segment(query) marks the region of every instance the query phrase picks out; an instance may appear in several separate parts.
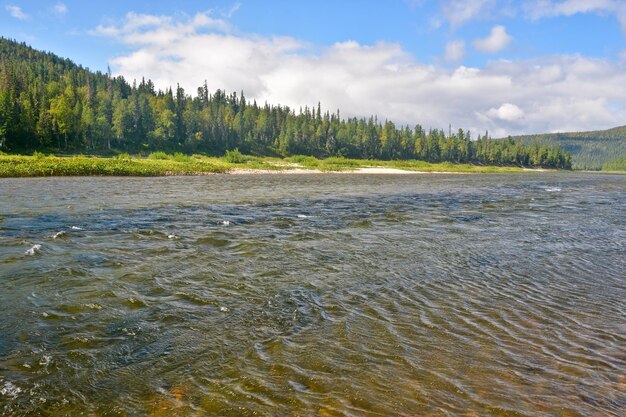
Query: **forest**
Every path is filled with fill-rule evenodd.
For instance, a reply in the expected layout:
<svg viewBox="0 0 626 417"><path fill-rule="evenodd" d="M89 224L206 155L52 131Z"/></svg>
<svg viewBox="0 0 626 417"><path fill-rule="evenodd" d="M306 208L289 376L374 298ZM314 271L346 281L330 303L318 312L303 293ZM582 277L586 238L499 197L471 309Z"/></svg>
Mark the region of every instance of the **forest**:
<svg viewBox="0 0 626 417"><path fill-rule="evenodd" d="M319 158L338 157L361 159L402 160L416 159L431 162L446 162L567 169L571 168L571 156L559 147L536 143L526 144L512 139L492 140L487 132L473 140L469 132L459 129L455 131L421 127L397 126L389 120L383 122L375 116L364 118L342 118L339 111L323 111L320 103L297 109L247 100L243 92L209 91L207 81L192 96L179 86L159 91L150 80L128 82L121 76L113 77L110 73L94 72L51 53L38 51L24 44L0 37L0 151L15 153L39 151L51 153L108 155L123 152L141 154L157 151L222 155L229 150L238 149L245 154L261 156L280 156L307 155Z"/></svg>
<svg viewBox="0 0 626 417"><path fill-rule="evenodd" d="M513 138L514 141L527 145L544 144L558 146L572 156L572 168L588 170L611 170L624 169L626 156L626 125L610 129L597 131L542 134L518 136Z"/></svg>

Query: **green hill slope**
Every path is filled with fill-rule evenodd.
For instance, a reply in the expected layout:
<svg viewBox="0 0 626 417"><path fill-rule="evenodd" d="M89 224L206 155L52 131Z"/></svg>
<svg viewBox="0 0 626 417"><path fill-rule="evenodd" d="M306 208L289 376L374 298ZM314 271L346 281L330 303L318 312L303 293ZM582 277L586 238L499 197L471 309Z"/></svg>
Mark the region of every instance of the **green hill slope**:
<svg viewBox="0 0 626 417"><path fill-rule="evenodd" d="M544 143L550 145L558 145L564 150L572 155L572 163L574 169L581 169L598 170L603 168L608 169L616 169L620 160L623 162L626 157L626 126L623 126L601 131L579 132L516 136L512 139L526 144L539 143ZM621 170L626 168L622 166Z"/></svg>

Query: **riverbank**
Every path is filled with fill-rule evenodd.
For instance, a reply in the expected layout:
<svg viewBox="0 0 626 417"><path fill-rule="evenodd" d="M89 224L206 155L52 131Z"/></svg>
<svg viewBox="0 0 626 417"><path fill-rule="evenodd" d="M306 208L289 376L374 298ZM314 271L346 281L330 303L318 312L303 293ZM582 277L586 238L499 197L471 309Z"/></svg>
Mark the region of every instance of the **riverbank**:
<svg viewBox="0 0 626 417"><path fill-rule="evenodd" d="M396 161L359 160L339 158L318 159L311 157L297 156L283 159L277 158L262 158L242 155L238 160L234 161L224 158L208 157L200 155L189 156L180 154L172 155L159 153L154 157L133 157L126 155L115 157L100 157L78 156L62 157L37 154L32 156L20 155L0 155L0 177L94 176L161 176L184 175L202 175L228 173L237 175L279 173L307 174L337 172L363 174L396 174L441 173L449 174L464 173L483 173L528 172L528 168L491 166L480 166L468 164L434 163L413 160ZM542 169L533 171L546 171Z"/></svg>
<svg viewBox="0 0 626 417"><path fill-rule="evenodd" d="M227 172L227 174L238 175L276 174L282 175L287 174L365 174L388 175L401 175L424 174L469 174L472 172L464 172L460 171L456 172L450 171L420 171L381 167L366 167L354 169L335 171L324 171L317 169L312 169L296 168L285 170L267 170L261 169L235 168Z"/></svg>

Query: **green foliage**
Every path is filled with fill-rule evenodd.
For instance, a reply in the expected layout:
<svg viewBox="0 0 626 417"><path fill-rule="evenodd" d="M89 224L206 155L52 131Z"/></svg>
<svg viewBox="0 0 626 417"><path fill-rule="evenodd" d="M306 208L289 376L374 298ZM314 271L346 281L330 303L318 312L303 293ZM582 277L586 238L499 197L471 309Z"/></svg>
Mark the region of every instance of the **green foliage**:
<svg viewBox="0 0 626 417"><path fill-rule="evenodd" d="M104 158L94 157L60 157L48 156L44 157L24 156L0 156L0 177L27 177L50 176L84 176L91 175L114 176L148 176L181 175L226 172L230 166L221 163L216 159L183 163L169 160L137 159Z"/></svg>
<svg viewBox="0 0 626 417"><path fill-rule="evenodd" d="M285 159L286 163L297 164L301 165L309 168L317 167L319 164L319 160L313 156L299 155L295 155Z"/></svg>
<svg viewBox="0 0 626 417"><path fill-rule="evenodd" d="M328 165L337 165L343 167L355 168L361 166L361 164L359 161L345 158L343 157L331 157L323 160L324 163Z"/></svg>
<svg viewBox="0 0 626 417"><path fill-rule="evenodd" d="M36 158L34 159L39 160L45 157L45 154L42 153L38 151L34 151L33 154L33 158Z"/></svg>
<svg viewBox="0 0 626 417"><path fill-rule="evenodd" d="M156 160L166 160L170 159L169 155L166 153L161 151L157 151L157 152L150 153L148 156L149 159Z"/></svg>
<svg viewBox="0 0 626 417"><path fill-rule="evenodd" d="M236 148L231 151L229 150L226 151L224 158L227 162L232 163L238 164L245 163L246 161L246 157L240 152L238 148Z"/></svg>
<svg viewBox="0 0 626 417"><path fill-rule="evenodd" d="M191 157L184 154L180 152L177 152L173 154L170 159L177 162L189 162L193 159Z"/></svg>
<svg viewBox="0 0 626 417"><path fill-rule="evenodd" d="M133 158L127 153L121 153L115 157L119 160L125 161L129 161Z"/></svg>
<svg viewBox="0 0 626 417"><path fill-rule="evenodd" d="M604 164L602 168L602 170L607 171L626 171L626 157L620 157Z"/></svg>
<svg viewBox="0 0 626 417"><path fill-rule="evenodd" d="M150 152L148 159L184 163L191 161L184 154L226 155L225 160L231 163L253 162L244 154L293 157L288 162L321 169L344 169L355 165L349 160L364 159L391 160L421 160L433 163L443 162L559 168L571 168L570 156L557 146L525 145L512 140L493 141L486 135L473 142L467 132L460 129L452 135L437 129L426 130L421 127L396 126L391 122L380 123L375 117L342 119L339 113L322 112L320 104L295 111L285 106L259 105L255 102L249 103L244 96L219 90L210 95L206 83L198 89L198 95L192 98L180 87L157 92L150 79L129 85L122 77L111 78L108 74L95 73L50 53L44 53L10 40L0 38L0 148L15 152L29 152L42 149L74 154L82 152L90 154L139 153ZM322 163L315 158L328 158Z"/></svg>
<svg viewBox="0 0 626 417"><path fill-rule="evenodd" d="M514 137L515 141L528 145L539 144L553 145L558 145L565 151L571 154L572 160L572 167L575 169L581 169L594 170L605 169L604 164L609 163L617 158L626 157L626 126L622 126L611 129L602 131L580 132L531 135Z"/></svg>

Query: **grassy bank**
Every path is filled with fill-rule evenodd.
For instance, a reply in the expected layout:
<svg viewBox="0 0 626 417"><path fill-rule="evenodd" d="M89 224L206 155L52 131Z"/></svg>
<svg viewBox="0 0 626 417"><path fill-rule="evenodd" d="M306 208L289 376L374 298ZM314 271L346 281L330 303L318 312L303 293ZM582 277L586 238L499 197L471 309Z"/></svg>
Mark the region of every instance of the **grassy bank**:
<svg viewBox="0 0 626 417"><path fill-rule="evenodd" d="M236 152L229 152L225 157L219 158L196 155L191 156L179 154L169 155L162 152L157 152L145 157L138 157L125 154L114 157L95 157L81 156L61 157L36 154L32 156L18 155L0 155L0 177L84 176L146 176L193 175L213 173L226 173L235 169L256 170L283 170L304 169L328 172L342 172L374 167L400 169L409 171L432 172L486 173L526 172L523 168L513 167L481 166L466 164L438 163L434 164L422 161L379 161L336 158L318 159L306 156L296 156L283 159L275 158L262 158L243 155Z"/></svg>
<svg viewBox="0 0 626 417"><path fill-rule="evenodd" d="M230 168L228 164L216 158L188 158L187 160L161 159L148 159L126 156L110 158L77 156L67 157L45 156L40 155L30 156L1 155L0 160L0 177L31 177L54 176L148 176L185 175L226 172Z"/></svg>

